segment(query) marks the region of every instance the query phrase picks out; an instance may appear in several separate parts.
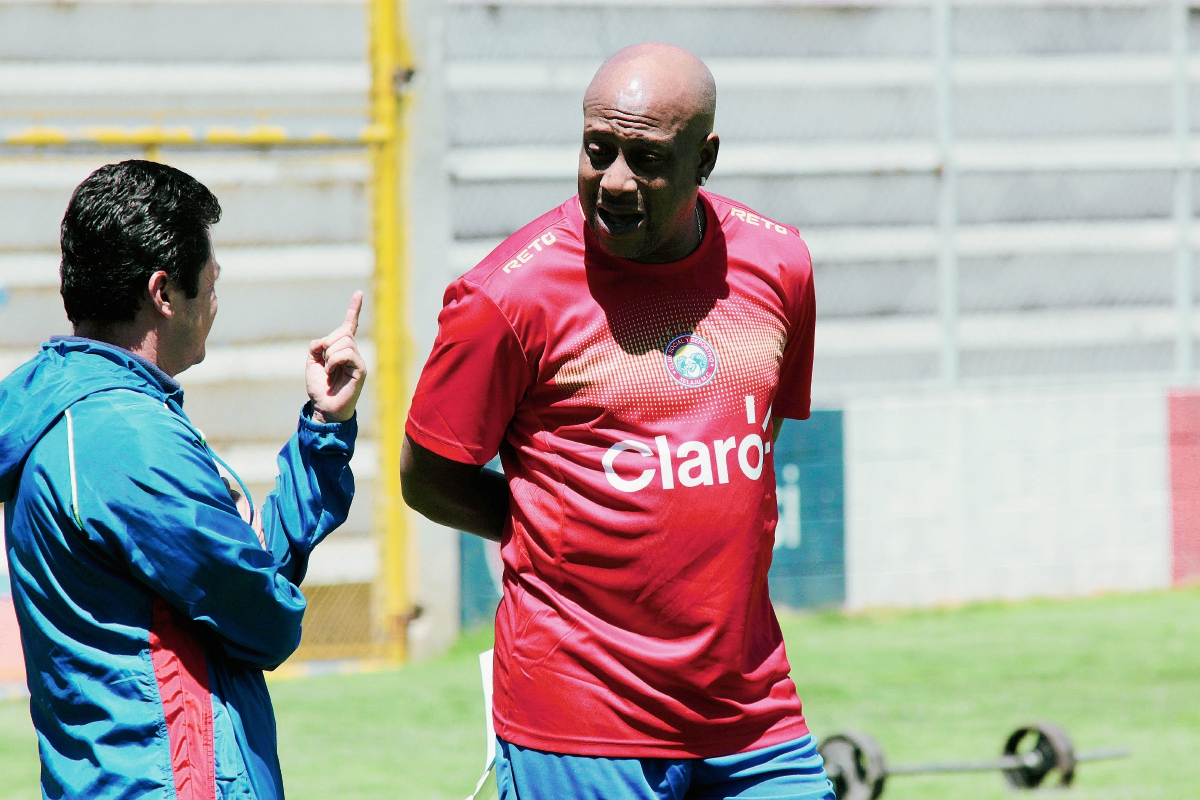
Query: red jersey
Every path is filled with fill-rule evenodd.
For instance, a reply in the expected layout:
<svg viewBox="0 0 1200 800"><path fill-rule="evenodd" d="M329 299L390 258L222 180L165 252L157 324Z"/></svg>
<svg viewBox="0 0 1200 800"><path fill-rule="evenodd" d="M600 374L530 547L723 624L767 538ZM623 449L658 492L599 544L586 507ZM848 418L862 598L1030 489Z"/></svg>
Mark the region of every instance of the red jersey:
<svg viewBox="0 0 1200 800"><path fill-rule="evenodd" d="M810 256L798 233L722 197L701 191L707 226L700 247L687 258L669 264L644 264L615 258L601 249L585 222L576 197L522 229L446 290L437 338L413 399L406 432L417 444L455 461L483 465L499 451L511 491L510 518L502 536L503 596L496 618L494 717L496 734L513 744L560 753L612 757L715 757L778 744L808 733L767 588L777 514L769 419L773 416L803 419L809 415L815 312Z"/></svg>

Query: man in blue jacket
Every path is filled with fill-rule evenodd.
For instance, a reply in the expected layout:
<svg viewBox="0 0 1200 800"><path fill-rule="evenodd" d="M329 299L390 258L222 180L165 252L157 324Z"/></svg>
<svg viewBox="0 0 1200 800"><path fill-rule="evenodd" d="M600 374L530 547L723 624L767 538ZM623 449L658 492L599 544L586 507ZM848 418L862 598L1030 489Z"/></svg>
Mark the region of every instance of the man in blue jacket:
<svg viewBox="0 0 1200 800"><path fill-rule="evenodd" d="M354 412L366 371L354 340L362 293L356 293L343 326L311 346L305 374L309 396L294 435L279 453L277 484L258 513L223 481L204 438L183 413L183 393L174 376L201 361L217 307L214 285L219 273L208 230L221 216L217 199L195 179L166 165L131 160L99 169L76 188L61 226L62 296L76 336L51 339L37 356L0 382L0 501L4 502L7 557L26 661L33 721L38 733L44 796L51 798L283 798L273 713L262 671L282 663L299 644L305 599L299 588L312 547L345 520L355 487L349 465L357 429Z"/></svg>

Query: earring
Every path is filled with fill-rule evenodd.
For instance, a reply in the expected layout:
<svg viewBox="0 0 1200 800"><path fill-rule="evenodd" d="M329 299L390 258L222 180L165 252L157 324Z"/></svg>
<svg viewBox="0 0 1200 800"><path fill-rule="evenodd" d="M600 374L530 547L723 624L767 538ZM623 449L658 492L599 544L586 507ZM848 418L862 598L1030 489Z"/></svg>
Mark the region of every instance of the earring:
<svg viewBox="0 0 1200 800"><path fill-rule="evenodd" d="M704 176L700 177L699 182L700 186L704 186L706 184L707 176Z"/></svg>

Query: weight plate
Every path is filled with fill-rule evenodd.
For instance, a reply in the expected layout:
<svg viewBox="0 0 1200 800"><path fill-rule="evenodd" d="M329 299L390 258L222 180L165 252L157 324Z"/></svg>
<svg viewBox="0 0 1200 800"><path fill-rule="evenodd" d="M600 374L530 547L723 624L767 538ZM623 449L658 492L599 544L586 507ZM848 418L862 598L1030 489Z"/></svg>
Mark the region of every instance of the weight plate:
<svg viewBox="0 0 1200 800"><path fill-rule="evenodd" d="M1005 768L1002 772L1009 785L1018 789L1030 789L1038 787L1051 772L1058 771L1061 786L1069 786L1073 780L1076 763L1072 743L1064 730L1051 724L1042 723L1020 727L1007 738L1003 750L1003 755L1021 757L1025 762L1021 766Z"/></svg>
<svg viewBox="0 0 1200 800"><path fill-rule="evenodd" d="M825 761L826 772L834 787L835 794L838 800L874 800L882 795L887 774L886 764L882 750L878 743L868 735L858 732L845 732L828 737L819 747L818 751Z"/></svg>

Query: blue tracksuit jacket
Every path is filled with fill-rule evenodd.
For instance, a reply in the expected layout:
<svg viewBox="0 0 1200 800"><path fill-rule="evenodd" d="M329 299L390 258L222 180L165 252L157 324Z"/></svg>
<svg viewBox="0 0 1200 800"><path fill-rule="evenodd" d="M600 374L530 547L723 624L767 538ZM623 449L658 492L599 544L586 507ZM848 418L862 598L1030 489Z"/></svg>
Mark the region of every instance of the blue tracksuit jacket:
<svg viewBox="0 0 1200 800"><path fill-rule="evenodd" d="M90 340L63 338L44 344L39 354L0 383L0 499L4 504L7 554L41 756L43 795L50 798L179 798L185 800L283 797L273 713L262 671L280 665L299 644L305 600L299 588L312 547L346 519L354 488L350 465L357 423L317 424L303 413L296 433L278 455L280 474L262 515L267 549L237 513L200 432L187 421L180 386L150 363L122 349Z"/></svg>

